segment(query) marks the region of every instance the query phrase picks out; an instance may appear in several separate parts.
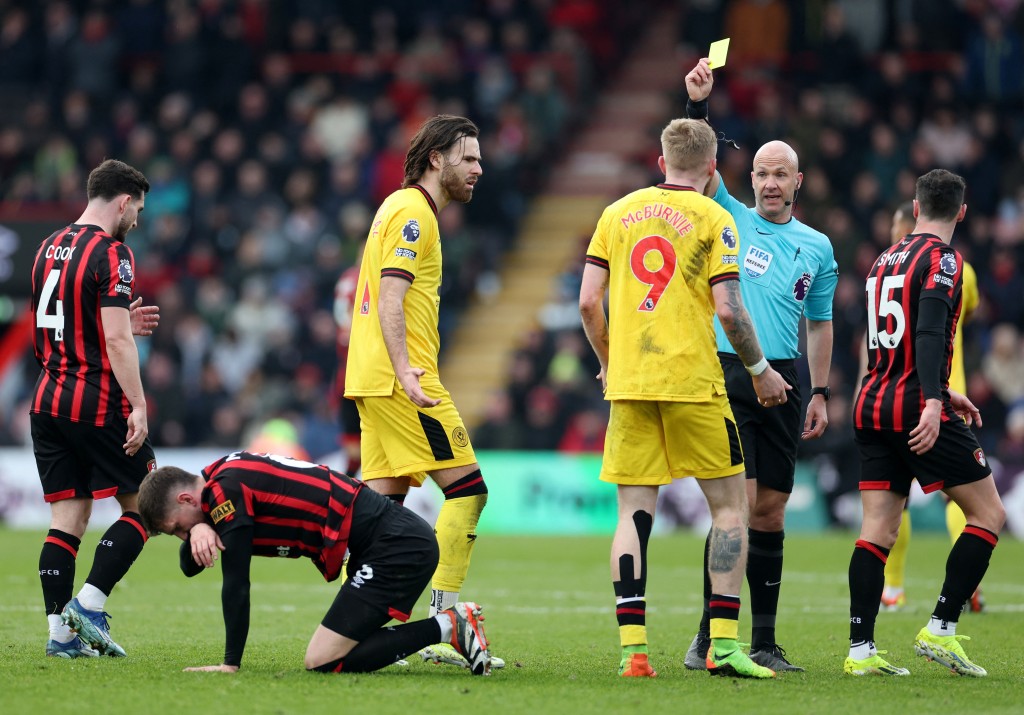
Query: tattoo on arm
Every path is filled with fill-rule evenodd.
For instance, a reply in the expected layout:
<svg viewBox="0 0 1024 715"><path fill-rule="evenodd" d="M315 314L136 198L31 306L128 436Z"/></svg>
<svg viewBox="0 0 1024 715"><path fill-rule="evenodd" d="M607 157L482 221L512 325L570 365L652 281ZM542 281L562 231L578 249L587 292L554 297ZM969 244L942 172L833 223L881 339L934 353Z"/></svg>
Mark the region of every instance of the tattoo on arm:
<svg viewBox="0 0 1024 715"><path fill-rule="evenodd" d="M727 321L722 321L722 326L731 344L745 365L753 365L760 361L763 356L751 319L742 302L739 281L728 281L725 286L727 291L727 305L732 318Z"/></svg>
<svg viewBox="0 0 1024 715"><path fill-rule="evenodd" d="M708 566L710 572L719 573L727 573L733 571L736 567L742 551L742 534L740 528L724 530L712 527Z"/></svg>

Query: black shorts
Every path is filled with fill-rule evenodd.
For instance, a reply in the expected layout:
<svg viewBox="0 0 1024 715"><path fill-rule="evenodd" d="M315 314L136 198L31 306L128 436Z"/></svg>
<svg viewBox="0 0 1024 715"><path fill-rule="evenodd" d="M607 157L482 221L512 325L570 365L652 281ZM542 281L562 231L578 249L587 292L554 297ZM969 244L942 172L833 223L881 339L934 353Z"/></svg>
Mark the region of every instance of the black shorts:
<svg viewBox="0 0 1024 715"><path fill-rule="evenodd" d="M31 413L30 420L33 449L45 499L47 503L73 498L87 498L100 499L121 494L136 493L143 478L156 468L154 451L148 438L134 456L127 456L123 447L128 430L126 418L115 418L103 427L45 414Z"/></svg>
<svg viewBox="0 0 1024 715"><path fill-rule="evenodd" d="M361 433L360 424L360 418L357 405L354 400L342 397L340 398L339 415L343 444L349 440L354 439L357 445Z"/></svg>
<svg viewBox="0 0 1024 715"><path fill-rule="evenodd" d="M322 622L323 626L343 636L361 642L392 619L404 622L409 618L417 601L430 581L438 563L439 551L433 530L429 524L413 512L365 488L360 491L356 504L363 499L382 499L389 503L368 535L352 545L347 567L347 578Z"/></svg>
<svg viewBox="0 0 1024 715"><path fill-rule="evenodd" d="M861 473L860 490L886 490L909 496L911 481L916 478L925 493L979 481L989 476L991 471L984 453L970 428L961 419L940 423L940 431L936 442L928 452L919 455L912 452L908 444L909 432L857 429L855 435L861 458Z"/></svg>
<svg viewBox="0 0 1024 715"><path fill-rule="evenodd" d="M793 360L772 360L769 364L793 387L785 404L773 407L764 407L759 402L750 376L739 357L733 354L718 352L724 374L729 401L739 430L747 478L788 495L793 490L796 458L801 430L802 400L799 385L799 377Z"/></svg>

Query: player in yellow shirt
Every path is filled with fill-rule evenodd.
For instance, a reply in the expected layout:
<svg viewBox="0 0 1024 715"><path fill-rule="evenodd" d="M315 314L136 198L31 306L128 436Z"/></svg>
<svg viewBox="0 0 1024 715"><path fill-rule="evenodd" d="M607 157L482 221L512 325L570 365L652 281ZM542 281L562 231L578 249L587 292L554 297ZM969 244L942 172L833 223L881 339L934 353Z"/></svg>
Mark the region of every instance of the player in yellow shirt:
<svg viewBox="0 0 1024 715"><path fill-rule="evenodd" d="M612 406L600 479L618 484L618 523L611 550L611 569L622 650L619 675L655 677L648 657L645 617L648 539L651 533L659 486L678 478L696 476L712 514L709 566L713 592L710 602L712 646L706 657L709 674L759 678L774 677L775 672L754 663L737 645L740 596L747 553L747 511L743 458L739 434L726 394L724 374L718 360L713 319L716 313L751 376L760 402L768 407L785 403L788 385L765 359L740 294L737 259L738 239L735 223L727 211L701 193L716 170L717 137L705 122L677 118L664 129L659 167L667 178L663 183L631 193L605 209L588 248L580 296L584 329L602 367L598 377ZM609 316L605 315L604 296L609 293Z"/></svg>
<svg viewBox="0 0 1024 715"><path fill-rule="evenodd" d="M362 477L372 489L402 504L411 486L421 486L428 474L446 496L435 525L441 558L432 580L430 616L450 608L457 600L469 567L478 519L487 500L487 489L463 421L441 382L438 367L439 338L438 329L439 291L442 274L442 248L436 216L450 201L469 202L482 171L477 126L463 117L440 115L427 120L412 139L406 158L403 187L386 198L374 217L364 249L355 294L344 396L355 400L360 416ZM424 659L466 666L466 660L444 644L421 651ZM503 661L492 657L490 667L503 667Z"/></svg>
<svg viewBox="0 0 1024 715"><path fill-rule="evenodd" d="M897 539L887 559L885 569L885 585L881 601L884 610L900 610L907 604L904 585L907 557L911 532L911 519L908 511L904 511ZM969 320L979 303L979 293L976 273L969 263L964 260L961 318L955 336L949 383L949 388L965 395L967 390L963 356L963 324ZM900 205L894 213L890 239L894 244L913 231L915 224L912 200ZM962 509L950 499L946 505L946 516L947 528L951 539L954 544L967 523ZM984 608L980 587L972 596L968 606L971 611L978 612Z"/></svg>

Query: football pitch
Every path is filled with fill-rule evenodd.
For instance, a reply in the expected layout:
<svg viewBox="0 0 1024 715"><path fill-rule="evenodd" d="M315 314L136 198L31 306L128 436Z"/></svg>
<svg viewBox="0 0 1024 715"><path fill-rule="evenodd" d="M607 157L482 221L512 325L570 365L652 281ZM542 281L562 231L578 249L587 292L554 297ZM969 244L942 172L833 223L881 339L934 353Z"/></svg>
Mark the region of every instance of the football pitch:
<svg viewBox="0 0 1024 715"><path fill-rule="evenodd" d="M112 635L128 652L128 658L60 660L43 657L46 633L37 573L38 554L44 532L2 530L0 632L4 656L0 679L5 713L101 712L105 714L188 713L316 714L321 713L568 713L858 713L944 712L1021 713L1024 678L1024 544L1005 536L996 550L984 586L988 612L963 616L958 631L972 637L966 652L990 672L985 679L959 678L913 654L913 638L926 620L941 585L948 542L941 534L914 534L906 579L910 605L904 613L880 613L876 635L891 662L912 670L907 678L852 677L841 674L848 636L847 570L854 534L791 535L787 540L786 566L778 628L780 642L806 673L783 674L773 681L744 681L687 671L681 663L699 618L702 536L681 534L651 538L647 626L657 679L627 680L617 678L618 642L607 563L610 537L480 537L464 596L484 604L488 637L508 667L484 679L457 668L422 663L414 654L408 668L391 667L374 674L330 675L306 673L301 665L306 643L336 593L307 560L253 559L252 623L242 670L238 674L184 673L182 667L221 663L224 639L219 596L220 568L188 581L177 569L177 540L166 536L153 539L109 601ZM98 533L87 534L80 553L76 590L87 573ZM740 636L749 635L749 612L745 593ZM426 615L424 598L416 616Z"/></svg>

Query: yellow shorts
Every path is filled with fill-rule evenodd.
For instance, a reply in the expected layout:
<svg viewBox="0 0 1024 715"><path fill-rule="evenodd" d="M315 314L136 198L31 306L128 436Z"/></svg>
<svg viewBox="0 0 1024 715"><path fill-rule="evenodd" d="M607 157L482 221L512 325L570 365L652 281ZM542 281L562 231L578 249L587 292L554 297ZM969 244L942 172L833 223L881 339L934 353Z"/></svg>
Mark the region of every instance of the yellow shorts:
<svg viewBox="0 0 1024 715"><path fill-rule="evenodd" d="M738 431L727 397L721 394L706 402L680 402L621 400L612 400L600 480L623 485L652 486L668 484L674 479L690 476L705 479L732 476L744 472L742 449Z"/></svg>
<svg viewBox="0 0 1024 715"><path fill-rule="evenodd" d="M411 402L396 380L392 394L387 397L356 397L355 401L359 411L362 434L361 439L362 480L400 476L409 476L413 486L420 486L431 471L474 464L477 460L462 420L448 392L440 384L423 386L424 392L433 399L441 399L440 405L430 408L419 408Z"/></svg>

